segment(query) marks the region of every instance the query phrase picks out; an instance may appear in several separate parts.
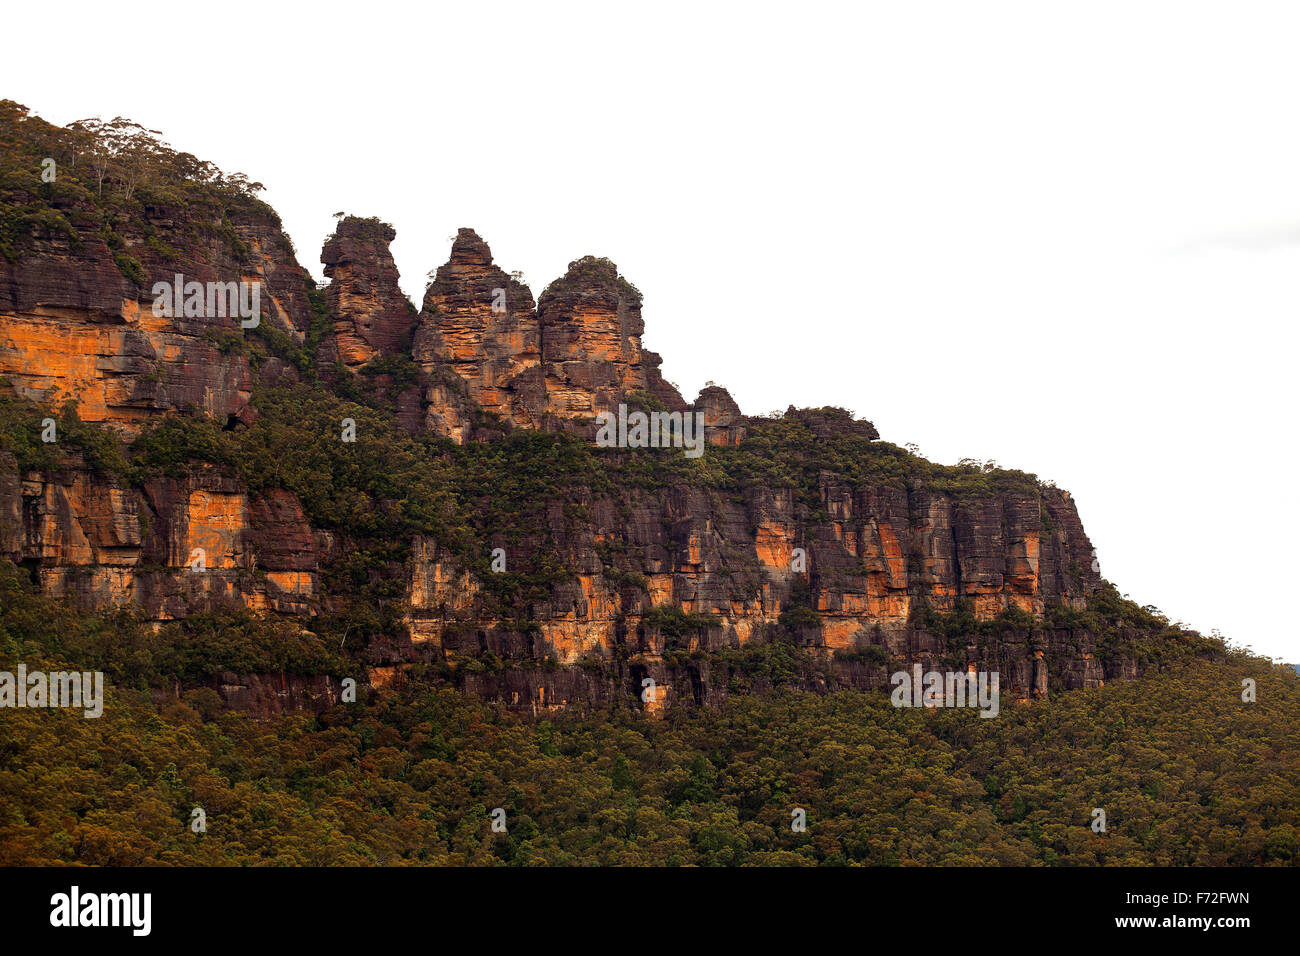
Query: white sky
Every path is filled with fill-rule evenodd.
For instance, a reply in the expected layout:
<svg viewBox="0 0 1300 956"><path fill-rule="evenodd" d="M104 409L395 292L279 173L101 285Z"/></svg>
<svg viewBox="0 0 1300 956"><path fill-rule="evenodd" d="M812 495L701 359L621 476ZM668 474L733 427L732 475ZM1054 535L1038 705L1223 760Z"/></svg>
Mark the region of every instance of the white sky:
<svg viewBox="0 0 1300 956"><path fill-rule="evenodd" d="M949 463L969 455L1032 471L1073 491L1107 577L1140 602L1269 655L1300 659L1292 610L1300 520L1290 484L1298 472L1291 425L1300 284L1300 8L1280 3L1103 3L711 4L410 3L282 4L264 2L190 6L167 2L6 6L0 92L53 122L122 114L161 131L174 146L265 183L306 268L320 278L319 250L338 210L390 220L404 288L418 306L428 270L445 261L457 226L477 228L505 270L522 269L535 294L579 255L608 255L645 294L646 340L689 401L707 379L727 386L748 414L794 405L841 404L874 421L883 437Z"/></svg>

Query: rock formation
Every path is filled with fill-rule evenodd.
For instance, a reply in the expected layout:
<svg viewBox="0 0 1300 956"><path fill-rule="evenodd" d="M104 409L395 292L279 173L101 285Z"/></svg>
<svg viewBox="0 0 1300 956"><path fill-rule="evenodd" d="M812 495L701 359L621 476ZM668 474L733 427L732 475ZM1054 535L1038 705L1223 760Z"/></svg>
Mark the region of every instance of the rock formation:
<svg viewBox="0 0 1300 956"><path fill-rule="evenodd" d="M588 256L570 263L565 275L549 285L538 300L548 408L563 418L591 418L600 412L616 409L620 398L634 392L648 392L659 365L658 356L640 348L644 325L641 314L642 298L638 290L619 274L616 266L609 260ZM673 391L671 397L679 407L683 400Z"/></svg>
<svg viewBox="0 0 1300 956"><path fill-rule="evenodd" d="M536 305L528 287L493 264L490 248L472 229L460 228L449 261L439 268L426 293L413 352L425 375L426 422L431 431L462 441L470 435L471 423L467 407L458 397L467 394L473 406L512 427L585 432L598 412L613 409L630 393L646 393L678 411L686 407L679 394L658 374L659 356L642 349L641 296L610 261L589 256L571 263L565 276L548 286Z"/></svg>
<svg viewBox="0 0 1300 956"><path fill-rule="evenodd" d="M545 390L541 368L541 342L538 318L533 298L527 286L494 265L490 248L472 229L459 229L448 262L439 268L426 293L413 346L413 356L423 371L426 421L429 430L464 442L472 425L470 408L476 407L510 425L536 428L545 412Z"/></svg>
<svg viewBox="0 0 1300 956"><path fill-rule="evenodd" d="M326 275L331 281L326 290L326 301L333 320L333 334L324 342L320 358L323 363L341 362L349 371L355 371L373 359L404 354L407 350L416 315L399 286L399 274L388 246L397 234L392 227L377 220L346 217L340 221L333 236L325 243L321 256Z"/></svg>
<svg viewBox="0 0 1300 956"><path fill-rule="evenodd" d="M90 608L124 604L159 622L226 605L302 619L348 608L348 577L382 578L402 611L402 634L358 632L377 684L393 682L411 661L435 662L457 673L461 686L520 708L543 712L578 701L642 700L653 714L683 702L714 703L753 678L714 653L782 640L803 647L818 664L800 677L809 686L882 687L890 666L982 663L1001 669L1003 691L1027 699L1139 673L1135 655L1085 627L1049 624L1048 611L1085 612L1103 585L1073 500L1055 488L1014 481L971 495L913 477L856 480L825 470L805 497L786 483L752 479L720 491L682 478L662 487L575 492L569 499L532 502L537 525L513 530L510 560L569 569L508 615L487 595L488 571L450 543L422 533L395 543L407 556L378 570L333 572L364 543L310 521L302 500L270 478L250 489L228 468L192 462L170 476L117 477L64 450L49 467L24 467L0 444L0 555L24 566L43 590ZM514 429L594 435L594 415L622 404L703 414L707 440L720 454L741 446L763 421L746 418L725 389L711 385L689 406L659 372L660 358L643 347L642 296L608 260L584 256L535 300L527 286L495 264L485 241L462 228L415 315L401 292L389 245L395 231L379 221L345 217L321 253L330 282L322 298L297 262L273 212L255 201L231 199L223 209L142 202L140 215L120 222L109 238L93 231L90 199L56 197L51 206L86 231L79 239L34 223L14 256L0 257L0 389L50 408L73 401L82 420L135 436L162 415L198 414L231 429L256 422L252 387L297 381L300 367L318 369L323 389L365 379L380 387L376 406L410 429L465 442L498 440ZM179 272L200 281L257 280L266 288L263 328L244 331L236 318L156 317L151 309L150 282ZM226 675L227 697L262 712L285 700L332 696L331 683ZM813 442L876 441L876 428L840 409L789 409L783 422ZM302 357L313 322L313 303L329 322L315 355ZM959 613L992 627L939 629L933 616ZM14 207L41 201L34 187L0 194ZM512 667L469 667L487 655ZM657 682L653 698L639 697L646 677Z"/></svg>
<svg viewBox="0 0 1300 956"><path fill-rule="evenodd" d="M37 227L24 254L14 262L0 256L0 374L22 395L53 406L75 400L81 417L134 435L147 420L167 410L193 408L221 421L250 418L251 373L238 317L192 318L155 316L153 283L174 281L176 273L197 282L256 282L262 286L260 321L301 342L310 323L307 272L298 265L277 217L267 208L234 201L217 216L218 227L174 206L144 202L137 217L123 217L111 233L97 233L85 199L52 203L73 227L73 235ZM32 196L11 192L0 199L16 204Z"/></svg>
<svg viewBox="0 0 1300 956"><path fill-rule="evenodd" d="M703 413L707 439L711 444L731 446L739 445L745 436L744 418L730 393L724 388L712 384L702 389L694 404L694 412Z"/></svg>

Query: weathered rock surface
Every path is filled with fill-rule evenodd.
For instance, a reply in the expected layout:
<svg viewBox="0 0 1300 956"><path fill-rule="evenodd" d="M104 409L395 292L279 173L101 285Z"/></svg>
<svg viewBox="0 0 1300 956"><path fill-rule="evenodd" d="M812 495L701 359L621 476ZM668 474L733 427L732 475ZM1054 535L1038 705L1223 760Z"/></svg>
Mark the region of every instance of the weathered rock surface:
<svg viewBox="0 0 1300 956"><path fill-rule="evenodd" d="M566 418L593 418L598 412L615 410L621 397L629 393L649 391L651 369L657 371L659 357L640 348L645 326L641 315L642 295L618 273L616 266L607 260L588 256L570 263L567 274L549 285L537 301L542 334L542 358L545 369L548 405L556 415Z"/></svg>
<svg viewBox="0 0 1300 956"><path fill-rule="evenodd" d="M107 243L76 205L61 210L86 230L77 242L59 233L37 234L30 250L13 263L0 256L0 378L7 378L21 395L53 405L75 400L81 418L134 433L150 418L169 409L194 408L221 421L250 416L251 377L239 317L155 317L153 283L172 282L179 272L187 282L257 282L262 286L260 320L301 340L311 321L306 291L307 275L295 261L290 244L273 213L250 213L242 206L231 207L225 221L197 220L173 207L144 204L141 220L129 219L119 225L120 252L139 261L142 279L138 284L124 278Z"/></svg>
<svg viewBox="0 0 1300 956"><path fill-rule="evenodd" d="M147 482L142 489L128 487L111 477L96 475L75 455L52 471L19 474L12 456L0 455L0 555L26 566L44 591L86 607L133 606L157 620L170 620L223 605L304 615L314 613L319 591L317 540L294 496L279 489L251 497L237 481L197 466L185 480L163 478Z"/></svg>
<svg viewBox="0 0 1300 956"><path fill-rule="evenodd" d="M703 389L695 401L693 411L704 414L705 433L706 439L710 444L728 446L740 445L746 433L743 416L738 406L728 391L722 387L710 385Z"/></svg>
<svg viewBox="0 0 1300 956"><path fill-rule="evenodd" d="M1065 687L1093 686L1107 677L1089 633L1009 628L991 647L954 647L911 623L918 604L946 613L964 602L984 621L1014 607L1037 616L1051 603L1082 607L1101 579L1091 568L1091 548L1069 496L1061 492L962 501L925 491L885 487L850 489L827 481L821 491L830 519L817 521L784 490L753 488L739 500L721 500L700 490L681 489L655 494L632 492L618 501L597 497L577 502L592 517L589 524L567 522L558 508L548 534L566 565L579 569L572 581L555 588L550 603L533 608L540 628L530 635L512 631L509 624L482 616L481 583L427 540L417 546L409 601L413 644L449 658L489 652L504 659L552 660L572 666L592 658L609 663L640 654L646 667L661 661L666 650L695 651L739 646L771 638L783 611L804 602L820 613L819 623L800 632L800 643L849 659L873 645L895 661L922 661L928 666L957 656L963 671L968 660L1005 659L1003 690L1027 698L1044 690L1028 648L1041 645L1063 669ZM685 642L669 642L642 619L652 606L716 615L718 624ZM602 561L598 542L610 536L626 546L613 563ZM883 667L865 675L848 666L843 674L852 681L882 682ZM792 569L795 547L806 550L805 572Z"/></svg>
<svg viewBox="0 0 1300 956"><path fill-rule="evenodd" d="M426 426L432 431L464 442L473 432L475 410L480 409L515 427L540 427L547 410L541 359L541 341L538 314L529 288L495 265L488 245L471 229L461 228L454 242L449 261L438 269L426 292L413 347L413 357L423 370Z"/></svg>
<svg viewBox="0 0 1300 956"><path fill-rule="evenodd" d="M266 719L298 711L321 711L340 702L340 682L326 675L307 676L284 673L239 675L225 671L212 684L227 706L247 712L259 718Z"/></svg>
<svg viewBox="0 0 1300 956"><path fill-rule="evenodd" d="M339 362L352 372L374 359L407 353L416 315L399 286L399 274L389 248L396 234L392 227L376 220L348 216L340 221L333 236L325 243L321 255L326 277L332 280L326 290L326 299L333 321L333 333L322 345L320 360L327 365Z"/></svg>
<svg viewBox="0 0 1300 956"><path fill-rule="evenodd" d="M530 289L494 264L489 247L472 229L460 229L448 263L440 267L426 294L413 354L425 373L426 424L432 431L464 441L473 433L472 409L477 407L509 426L585 432L598 412L613 409L628 393L647 392L676 410L688 408L678 393L659 376L660 357L642 349L641 296L608 261L589 257L571 263L566 275L549 286L535 305Z"/></svg>

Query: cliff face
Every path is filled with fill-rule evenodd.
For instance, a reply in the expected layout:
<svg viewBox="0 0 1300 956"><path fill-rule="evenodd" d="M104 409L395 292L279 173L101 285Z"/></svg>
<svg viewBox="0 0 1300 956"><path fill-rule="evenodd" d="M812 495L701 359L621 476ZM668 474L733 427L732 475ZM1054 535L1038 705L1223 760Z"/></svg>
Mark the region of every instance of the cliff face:
<svg viewBox="0 0 1300 956"><path fill-rule="evenodd" d="M1047 623L1051 613L1086 612L1103 584L1071 496L1031 481L992 482L975 490L925 476L938 467L898 452L899 474L864 478L827 465L806 487L778 478L706 484L688 473L599 492L594 483L530 501L520 523L467 549L423 532L390 543L401 557L361 567L349 561L375 541L310 519L303 500L277 483L278 465L251 490L231 467L191 462L169 475L118 476L59 446L52 465L24 466L0 444L0 555L23 565L43 590L86 607L129 606L157 623L228 605L303 620L354 613L384 584L383 601L400 609L398 630L351 622L341 635L378 686L394 682L413 661L444 666L466 690L539 712L579 702L622 700L656 714L686 700L706 705L769 680L730 653L784 644L805 650L797 680L812 688L885 686L889 671L912 662L941 669L999 669L1004 692L1027 699L1139 673L1132 628L1109 632ZM264 353L309 348L314 302L327 321L318 348L299 365L319 370L323 391L373 381L375 408L407 429L466 443L499 441L512 429L593 437L595 415L623 404L702 413L713 455L743 449L757 431L772 441L874 443L876 428L836 409L790 410L779 421L747 419L725 389L710 384L690 406L659 373L660 358L643 348L642 296L607 259L580 258L534 302L528 287L495 265L486 242L462 228L415 315L399 289L387 224L348 217L321 252L330 284L320 298L268 208L246 201L169 207L144 200L98 234L89 196L45 196L33 187L0 197L12 204L49 203L82 229L74 237L33 224L14 255L0 258L0 376L10 392L50 407L72 400L82 420L137 435L162 413L196 414L229 429L257 427L252 388L299 378L290 362ZM179 272L197 281L257 280L266 288L261 330L241 330L238 318L155 317L147 289ZM323 677L223 676L217 689L260 713L334 700L333 684ZM483 556L498 546L511 571L548 569L541 590L504 608ZM411 489L394 488L366 507L391 511ZM123 250L139 265L123 272Z"/></svg>
<svg viewBox="0 0 1300 956"><path fill-rule="evenodd" d="M250 418L251 376L247 355L231 346L244 337L239 317L156 317L152 285L183 275L185 282L244 282L260 284L261 321L301 341L311 321L306 289L308 275L295 261L290 244L274 216L235 202L225 209L186 208L150 203L117 220L111 232L100 231L84 200L56 198L50 202L73 226L75 235L36 227L22 256L13 261L0 256L0 378L7 378L19 394L53 406L75 400L81 417L134 435L147 420L168 410L192 408L221 421ZM16 204L36 198L20 190L0 191L0 200ZM126 278L117 259L137 278Z"/></svg>
<svg viewBox="0 0 1300 956"><path fill-rule="evenodd" d="M886 487L851 489L828 479L821 488L827 518L814 517L787 489L752 488L738 500L722 500L701 490L687 488L573 502L591 521L572 523L556 502L549 528L512 548L522 554L548 547L577 572L572 581L554 588L549 601L532 607L538 628L530 633L484 614L481 580L424 540L416 547L412 585L407 593L413 646L452 660L489 654L508 660L554 660L563 665L598 664L638 687L637 675L652 677L671 694L708 702L726 695L730 674L714 680L680 659L698 651L745 647L780 633L823 655L836 678L848 686L885 686L887 659L947 667L952 657L1000 665L1004 691L1025 699L1046 693L1045 651L1060 668L1064 688L1082 688L1134 672L1130 661L1097 661L1097 636L1083 630L1007 627L988 639L953 641L913 623L918 606L949 613L965 602L986 622L1013 608L1040 616L1049 603L1086 606L1086 596L1102 583L1090 565L1091 547L1069 496L1063 491L965 502L943 495ZM528 702L589 694L592 683L562 672L527 671L488 681L489 686L510 687L507 698L526 687ZM682 631L653 613L665 607L714 618ZM815 611L792 629L783 623L782 612L802 607ZM884 653L870 666L857 661L872 646Z"/></svg>
<svg viewBox="0 0 1300 956"><path fill-rule="evenodd" d="M995 635L954 641L915 622L917 606L951 612L964 601L986 622L1013 607L1038 616L1053 602L1083 608L1101 578L1091 570L1091 547L1068 494L1014 495L967 501L923 491L880 486L852 489L829 479L820 487L825 516L815 516L786 489L758 487L731 501L690 487L573 501L586 520L567 518L562 502L541 503L550 526L503 549L514 562L544 550L577 572L531 608L533 631L490 611L483 576L428 538L415 539L400 588L410 636L391 659L473 662L488 654L509 662L553 661L561 667L485 676L468 671L467 684L519 706L543 710L574 699L596 702L629 695L648 676L657 682L661 708L683 698L714 704L728 694L733 675L686 658L699 651L741 648L781 635L825 658L829 676L844 687L884 687L889 667L914 661L945 670L975 660L1001 671L1003 692L1025 699L1046 694L1048 661L1058 669L1058 689L1082 688L1138 673L1132 659L1098 660L1098 636L1085 630L1008 626ZM0 460L0 553L27 566L45 591L91 607L128 603L160 622L229 604L308 617L321 610L323 578L331 563L354 545L309 526L297 498L280 490L252 496L231 478L197 467L184 480L156 479L135 490L91 474L75 459L47 474L21 473ZM664 607L713 618L682 630L655 616ZM791 628L781 616L795 607L817 612ZM862 661L862 652L874 647L884 656Z"/></svg>
<svg viewBox="0 0 1300 956"><path fill-rule="evenodd" d="M79 457L69 456L49 471L19 471L13 456L0 452L0 555L25 566L44 591L86 607L132 606L156 621L172 620L233 603L251 609L306 615L313 612L319 589L320 545L329 539L311 530L295 497L278 489L254 497L237 481L208 468L195 467L185 479L159 478L134 488L110 477L95 474Z"/></svg>

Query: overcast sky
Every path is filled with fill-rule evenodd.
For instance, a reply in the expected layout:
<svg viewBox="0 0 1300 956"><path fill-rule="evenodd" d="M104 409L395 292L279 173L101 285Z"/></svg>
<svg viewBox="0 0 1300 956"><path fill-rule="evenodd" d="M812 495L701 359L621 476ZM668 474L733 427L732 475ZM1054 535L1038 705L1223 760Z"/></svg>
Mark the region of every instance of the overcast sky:
<svg viewBox="0 0 1300 956"><path fill-rule="evenodd" d="M708 379L728 387L745 412L837 403L875 422L883 437L946 463L973 456L1033 472L1073 492L1106 576L1125 593L1207 633L1213 628L1259 652L1300 661L1300 639L1292 616L1300 526L1292 423L1300 284L1300 12L1285 4L1097 3L687 4L425 3L283 4L264 2L192 6L164 3L7 5L0 91L53 122L122 114L161 131L172 145L264 183L307 269L320 278L319 250L339 210L391 221L404 288L418 306L428 270L445 261L457 227L477 228L505 270L522 270L535 295L581 254L608 255L645 294L646 346L664 355L663 371L690 401Z"/></svg>

